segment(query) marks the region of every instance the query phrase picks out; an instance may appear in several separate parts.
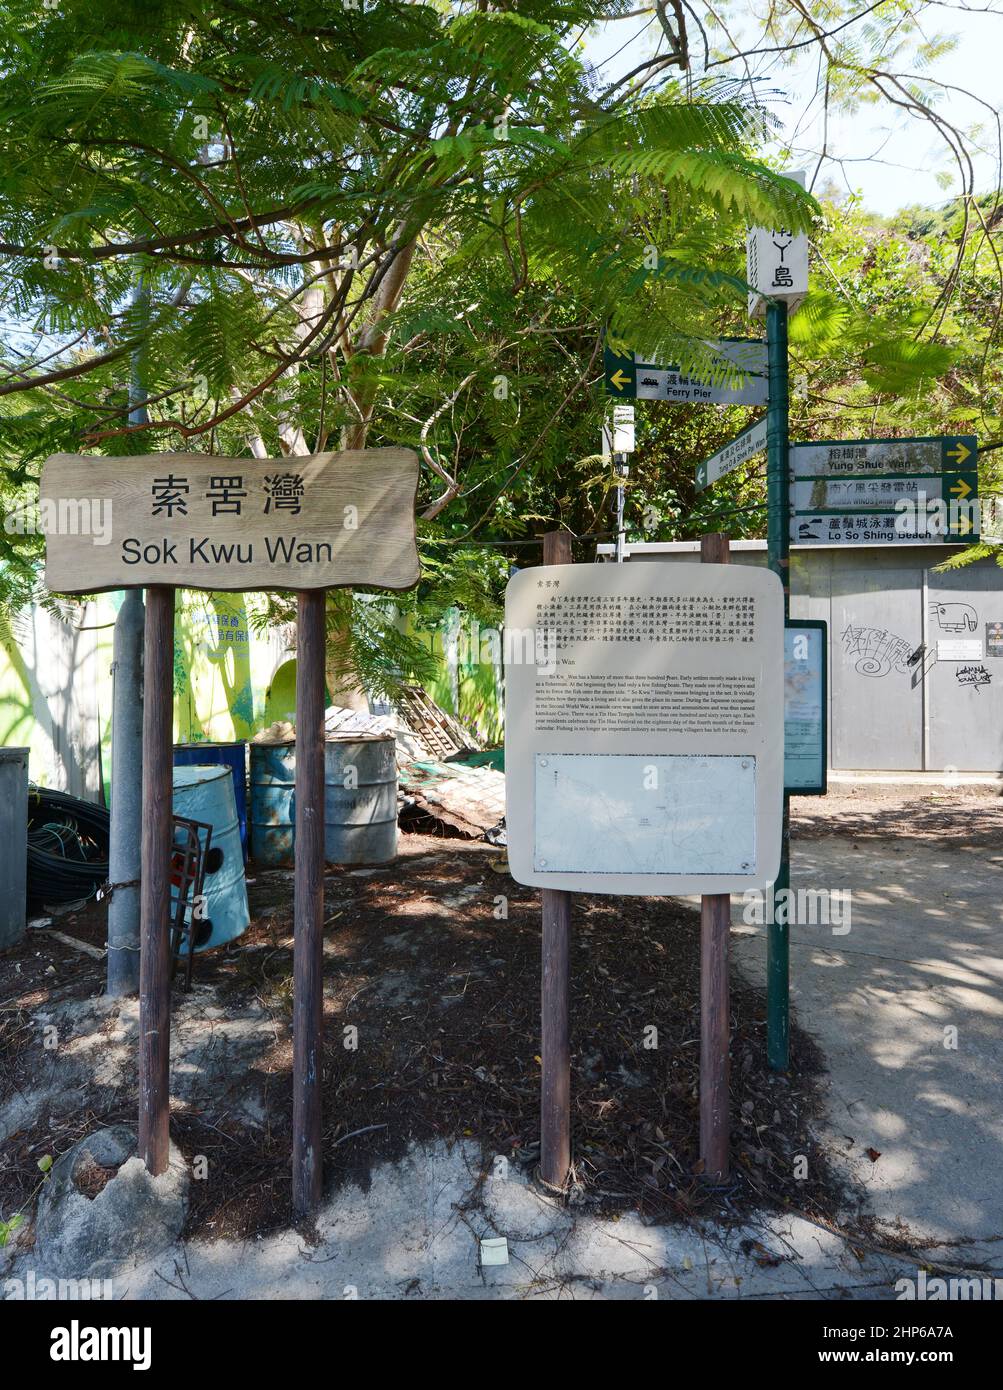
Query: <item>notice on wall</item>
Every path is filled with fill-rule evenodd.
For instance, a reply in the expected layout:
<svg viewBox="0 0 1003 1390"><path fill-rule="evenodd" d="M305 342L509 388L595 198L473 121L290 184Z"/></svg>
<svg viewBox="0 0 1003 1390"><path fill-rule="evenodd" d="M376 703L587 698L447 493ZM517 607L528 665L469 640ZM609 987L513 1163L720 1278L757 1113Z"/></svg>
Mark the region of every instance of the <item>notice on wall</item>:
<svg viewBox="0 0 1003 1390"><path fill-rule="evenodd" d="M779 863L783 773L783 602L780 582L770 571L727 565L555 565L519 572L509 584L506 597L506 770L509 867L516 881L535 886L618 894L724 893L765 885L775 878Z"/></svg>
<svg viewBox="0 0 1003 1390"><path fill-rule="evenodd" d="M981 639L939 639L937 643L937 661L964 661L981 660L983 656L983 647Z"/></svg>
<svg viewBox="0 0 1003 1390"><path fill-rule="evenodd" d="M275 459L222 458L201 454L156 454L122 459L56 454L43 465L38 517L46 536L46 583L49 590L67 594L152 585L168 585L222 591L314 589L358 584L400 591L414 586L419 576L414 510L419 461L411 449L378 448Z"/></svg>
<svg viewBox="0 0 1003 1390"><path fill-rule="evenodd" d="M994 621L985 623L985 654L987 658L1003 658L1003 622Z"/></svg>
<svg viewBox="0 0 1003 1390"><path fill-rule="evenodd" d="M790 620L785 632L784 704L785 743L784 778L786 791L796 794L824 794L826 790L827 765L826 714L826 666L827 626L824 621Z"/></svg>

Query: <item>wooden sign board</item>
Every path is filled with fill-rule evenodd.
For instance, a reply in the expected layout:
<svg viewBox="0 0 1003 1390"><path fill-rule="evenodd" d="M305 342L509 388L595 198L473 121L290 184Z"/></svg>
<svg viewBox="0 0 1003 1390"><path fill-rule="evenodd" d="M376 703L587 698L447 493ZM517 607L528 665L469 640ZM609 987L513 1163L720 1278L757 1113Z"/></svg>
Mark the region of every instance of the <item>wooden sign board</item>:
<svg viewBox="0 0 1003 1390"><path fill-rule="evenodd" d="M398 591L413 587L420 578L415 529L415 502L419 469L417 454L408 449L377 448L274 459L223 458L202 454L170 453L114 458L56 453L44 463L40 485L40 510L61 520L46 530L46 585L51 591L70 594L159 585L224 591L322 589L343 586L369 586ZM100 527L85 524L100 515Z"/></svg>
<svg viewBox="0 0 1003 1390"><path fill-rule="evenodd" d="M509 582L506 598L506 774L508 853L511 876L521 884L562 890L632 895L739 892L774 881L780 860L784 749L783 701L783 595L779 579L771 571L728 565L587 565L548 566L521 571Z"/></svg>

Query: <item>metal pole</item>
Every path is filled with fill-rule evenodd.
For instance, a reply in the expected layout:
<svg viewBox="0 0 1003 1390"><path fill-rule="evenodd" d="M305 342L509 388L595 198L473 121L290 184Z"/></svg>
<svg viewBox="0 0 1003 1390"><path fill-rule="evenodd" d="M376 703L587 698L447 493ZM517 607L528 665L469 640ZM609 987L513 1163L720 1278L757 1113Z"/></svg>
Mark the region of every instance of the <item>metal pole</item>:
<svg viewBox="0 0 1003 1390"><path fill-rule="evenodd" d="M568 1177L571 1159L570 1126L569 960L569 944L572 894L564 890L542 889L541 1062L541 1179L554 1188L564 1188ZM543 564L550 565L571 563L571 535L565 532L547 532L543 538Z"/></svg>
<svg viewBox="0 0 1003 1390"><path fill-rule="evenodd" d="M766 320L769 367L769 395L767 421L768 556L770 568L780 577L783 586L785 622L789 614L789 556L790 534L789 477L788 307L785 301L767 304ZM790 882L789 797L784 793L782 809L781 861L771 900L771 917L767 929L767 1057L770 1068L776 1071L787 1070L789 1056L789 929L787 923L777 920L776 903L785 901Z"/></svg>
<svg viewBox="0 0 1003 1390"><path fill-rule="evenodd" d="M699 1109L700 1113L700 1154L703 1176L719 1183L729 1178L730 1115L729 1110L730 1069L730 1016L729 969L731 902L729 894L706 894L701 896L700 1013L701 1028ZM720 532L701 537L701 563L729 563L729 538Z"/></svg>
<svg viewBox="0 0 1003 1390"><path fill-rule="evenodd" d="M115 622L113 656L111 813L110 820L109 879L112 886L108 907L107 936L108 945L106 991L112 997L135 995L140 987L140 892L141 854L139 828L142 824L143 770L143 722L142 669L145 614L142 589L126 590Z"/></svg>
<svg viewBox="0 0 1003 1390"><path fill-rule="evenodd" d="M310 590L298 594L296 704L294 943L293 1066L293 1205L297 1220L312 1216L321 1202L323 1184L322 1120L323 990L324 756L325 633L325 590Z"/></svg>
<svg viewBox="0 0 1003 1390"><path fill-rule="evenodd" d="M625 492L624 481L628 475L629 467L628 455L621 453L613 454L614 464L618 475L621 481L618 483L616 500L617 512L616 563L624 563L625 540L624 512L625 508Z"/></svg>
<svg viewBox="0 0 1003 1390"><path fill-rule="evenodd" d="M169 1152L170 963L169 932L173 772L173 680L175 588L158 584L147 591L144 668L143 749L144 778L142 804L141 947L139 1030L139 1152L152 1176L166 1171Z"/></svg>
<svg viewBox="0 0 1003 1390"><path fill-rule="evenodd" d="M109 861L109 880L112 886L108 908L106 993L113 997L136 995L140 985L140 837L136 832L142 821L143 769L143 706L142 665L145 613L142 589L126 589L115 623L113 652L112 759ZM132 361L130 424L148 423L139 353L135 353ZM141 279L134 294L134 304L148 306L148 293Z"/></svg>

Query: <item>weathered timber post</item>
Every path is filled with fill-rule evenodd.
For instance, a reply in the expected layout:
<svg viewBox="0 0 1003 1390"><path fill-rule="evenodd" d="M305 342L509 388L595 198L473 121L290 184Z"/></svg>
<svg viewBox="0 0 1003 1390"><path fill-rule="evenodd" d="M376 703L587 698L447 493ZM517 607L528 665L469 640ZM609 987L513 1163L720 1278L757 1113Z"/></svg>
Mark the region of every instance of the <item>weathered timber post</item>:
<svg viewBox="0 0 1003 1390"><path fill-rule="evenodd" d="M173 774L173 679L175 588L156 584L147 590L144 654L142 842L141 846L141 926L138 1150L150 1173L157 1177L167 1169L169 1150L170 1068L170 956L169 933Z"/></svg>
<svg viewBox="0 0 1003 1390"><path fill-rule="evenodd" d="M293 1196L294 1210L299 1220L312 1215L320 1204L323 1184L322 1122L323 988L324 764L325 629L325 590L301 591L298 596L296 698L294 954Z"/></svg>
<svg viewBox="0 0 1003 1390"><path fill-rule="evenodd" d="M730 1127L729 1106L730 1003L729 992L729 941L731 906L729 894L703 894L701 900L700 1002L701 1006L700 1081L699 1107L700 1119L700 1153L704 1176L717 1182L728 1179ZM729 538L720 532L701 537L701 563L729 563Z"/></svg>
<svg viewBox="0 0 1003 1390"><path fill-rule="evenodd" d="M540 1174L545 1183L558 1188L565 1186L570 1167L569 939L572 895L567 891L542 888L541 1061L541 1151ZM572 563L570 533L549 531L543 538L543 564L548 565Z"/></svg>

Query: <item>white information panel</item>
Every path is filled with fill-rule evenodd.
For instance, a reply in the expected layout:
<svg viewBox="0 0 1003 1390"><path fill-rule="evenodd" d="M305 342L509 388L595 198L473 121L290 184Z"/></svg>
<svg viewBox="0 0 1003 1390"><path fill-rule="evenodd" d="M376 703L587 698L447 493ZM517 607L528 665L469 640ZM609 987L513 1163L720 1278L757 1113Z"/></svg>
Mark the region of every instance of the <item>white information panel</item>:
<svg viewBox="0 0 1003 1390"><path fill-rule="evenodd" d="M783 781L784 655L781 581L769 571L742 566L638 563L618 566L577 565L544 567L519 572L509 583L506 598L506 776L509 867L516 881L534 886L616 894L734 893L774 881L779 865Z"/></svg>

